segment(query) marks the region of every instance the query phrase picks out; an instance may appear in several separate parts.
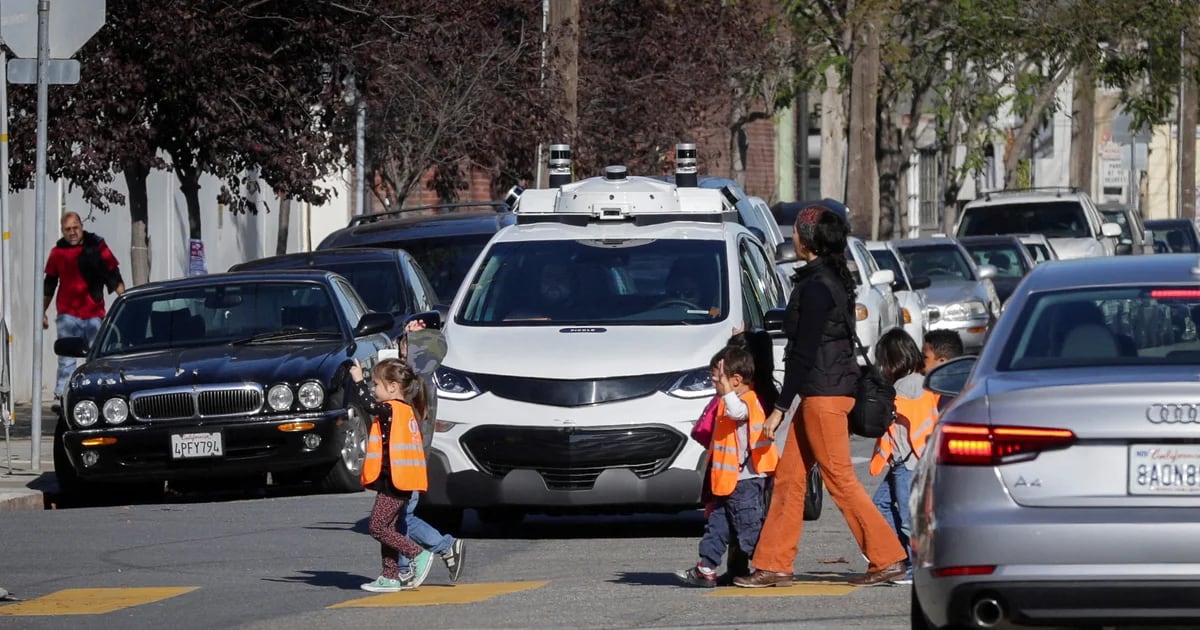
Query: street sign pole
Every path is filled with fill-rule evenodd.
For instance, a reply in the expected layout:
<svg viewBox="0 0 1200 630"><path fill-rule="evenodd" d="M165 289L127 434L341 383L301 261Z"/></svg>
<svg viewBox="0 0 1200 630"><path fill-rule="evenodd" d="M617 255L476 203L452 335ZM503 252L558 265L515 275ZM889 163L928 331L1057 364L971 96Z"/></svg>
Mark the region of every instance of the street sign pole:
<svg viewBox="0 0 1200 630"><path fill-rule="evenodd" d="M41 445L42 423L41 405L43 350L43 335L42 320L44 316L44 289L40 271L45 259L45 211L47 175L48 91L47 73L49 62L49 0L38 0L37 73L37 99L36 122L37 126L36 159L34 262L34 292L32 325L33 329L33 351L31 445L31 470L38 473L41 469Z"/></svg>
<svg viewBox="0 0 1200 630"><path fill-rule="evenodd" d="M14 290L12 268L12 243L10 229L9 201L8 118L7 85L6 69L7 65L7 54L0 48L0 238L0 262L3 274L2 278L3 286L0 309L0 315L4 324L3 355L0 359L4 365L8 389L1 410L5 431L6 449L10 443L8 439L8 430L15 420L14 412L14 393L12 387L12 357L11 348L13 341L12 303ZM11 475L11 451L8 455L9 469Z"/></svg>

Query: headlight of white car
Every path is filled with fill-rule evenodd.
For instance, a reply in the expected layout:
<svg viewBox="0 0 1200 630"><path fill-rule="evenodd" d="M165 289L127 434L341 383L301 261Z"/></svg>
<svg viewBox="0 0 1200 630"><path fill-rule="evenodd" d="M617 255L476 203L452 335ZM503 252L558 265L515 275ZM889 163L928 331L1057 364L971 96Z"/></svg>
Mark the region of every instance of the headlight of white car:
<svg viewBox="0 0 1200 630"><path fill-rule="evenodd" d="M322 386L318 383L314 381L309 381L302 384L298 390L298 398L302 407L310 410L318 408L324 402L324 392Z"/></svg>
<svg viewBox="0 0 1200 630"><path fill-rule="evenodd" d="M267 398L269 407L275 411L284 411L291 408L294 398L291 388L284 384L278 384L273 386L269 389Z"/></svg>
<svg viewBox="0 0 1200 630"><path fill-rule="evenodd" d="M942 319L957 320L968 320L987 316L987 307L983 302L976 300L968 300L968 301L951 304L941 310Z"/></svg>
<svg viewBox="0 0 1200 630"><path fill-rule="evenodd" d="M124 422L128 417L128 406L124 399L120 398L111 398L104 403L102 410L104 419L107 423L116 425Z"/></svg>
<svg viewBox="0 0 1200 630"><path fill-rule="evenodd" d="M92 426L97 422L100 416L99 409L95 402L88 400L84 400L75 404L72 411L73 417L76 423L82 427Z"/></svg>
<svg viewBox="0 0 1200 630"><path fill-rule="evenodd" d="M669 395L681 398L690 399L714 396L716 392L712 379L712 370L709 366L685 372L679 376L666 391Z"/></svg>
<svg viewBox="0 0 1200 630"><path fill-rule="evenodd" d="M464 373L442 366L435 371L433 379L438 390L440 396L450 399L459 400L466 400L476 397L482 393L479 387Z"/></svg>

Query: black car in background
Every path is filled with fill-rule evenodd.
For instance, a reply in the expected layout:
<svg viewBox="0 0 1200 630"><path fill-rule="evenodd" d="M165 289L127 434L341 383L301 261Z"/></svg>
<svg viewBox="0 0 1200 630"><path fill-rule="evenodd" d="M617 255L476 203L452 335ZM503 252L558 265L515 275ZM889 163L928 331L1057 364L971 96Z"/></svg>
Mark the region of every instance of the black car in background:
<svg viewBox="0 0 1200 630"><path fill-rule="evenodd" d="M349 226L330 234L317 247L318 251L337 248L380 247L406 250L426 274L439 298L447 304L452 301L471 266L494 234L504 227L515 223L515 217L504 202L483 201L423 206L354 217Z"/></svg>
<svg viewBox="0 0 1200 630"><path fill-rule="evenodd" d="M997 268L997 272L992 281L1001 303L1005 303L1021 281L1036 265L1028 250L1018 237L1009 235L995 236L967 236L958 239L975 260L977 265L991 265Z"/></svg>
<svg viewBox="0 0 1200 630"><path fill-rule="evenodd" d="M390 332L394 339L401 334L406 320L412 314L432 311L439 302L435 291L419 264L405 250L366 247L362 248L334 249L267 257L231 266L230 271L304 269L329 271L343 276L355 290L369 310L392 314L395 322Z"/></svg>
<svg viewBox="0 0 1200 630"><path fill-rule="evenodd" d="M136 484L173 481L276 476L276 480L313 481L332 491L358 491L369 423L364 411L351 405L346 394L351 383L347 369L356 358L368 371L381 351L394 345L385 334L394 323L391 315L369 311L344 277L314 270L214 274L146 284L128 290L115 301L90 348L81 338L60 338L55 343L56 354L87 359L70 378L53 447L58 484L66 494L96 489L94 482Z"/></svg>
<svg viewBox="0 0 1200 630"><path fill-rule="evenodd" d="M1155 253L1193 253L1200 252L1200 234L1198 234L1196 225L1190 219L1159 219L1145 221L1145 228L1153 233Z"/></svg>

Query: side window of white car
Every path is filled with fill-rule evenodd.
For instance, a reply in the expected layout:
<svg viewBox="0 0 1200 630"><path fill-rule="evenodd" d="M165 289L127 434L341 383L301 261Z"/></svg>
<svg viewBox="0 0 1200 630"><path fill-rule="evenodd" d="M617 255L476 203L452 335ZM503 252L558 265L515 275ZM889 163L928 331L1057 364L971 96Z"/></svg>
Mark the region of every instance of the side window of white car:
<svg viewBox="0 0 1200 630"><path fill-rule="evenodd" d="M777 274L758 244L748 239L742 239L739 244L739 253L743 266L749 270L760 302L765 310L784 306L787 301Z"/></svg>

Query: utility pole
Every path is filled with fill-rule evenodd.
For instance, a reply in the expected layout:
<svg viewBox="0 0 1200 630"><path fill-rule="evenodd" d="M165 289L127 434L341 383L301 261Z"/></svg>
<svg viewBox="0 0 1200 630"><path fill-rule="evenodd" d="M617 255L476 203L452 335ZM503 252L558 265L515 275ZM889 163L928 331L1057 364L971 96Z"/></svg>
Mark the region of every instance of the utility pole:
<svg viewBox="0 0 1200 630"><path fill-rule="evenodd" d="M1182 56L1179 114L1179 132L1178 136L1179 148L1179 217L1192 220L1196 219L1196 138L1197 116L1197 87L1192 75L1196 60L1187 50L1187 39L1185 30L1181 35L1181 52Z"/></svg>
<svg viewBox="0 0 1200 630"><path fill-rule="evenodd" d="M37 7L38 22L37 51L36 125L37 129L36 151L34 260L36 271L43 264L46 256L45 231L45 209L47 178L48 82L47 72L49 64L49 0L39 0ZM35 292L32 303L33 347L32 367L31 470L37 472L41 470L40 457L42 414L41 402L43 351L43 330L42 326L44 291L39 275L35 270L33 286ZM66 408L61 413L69 413ZM6 162L2 168L9 167Z"/></svg>

